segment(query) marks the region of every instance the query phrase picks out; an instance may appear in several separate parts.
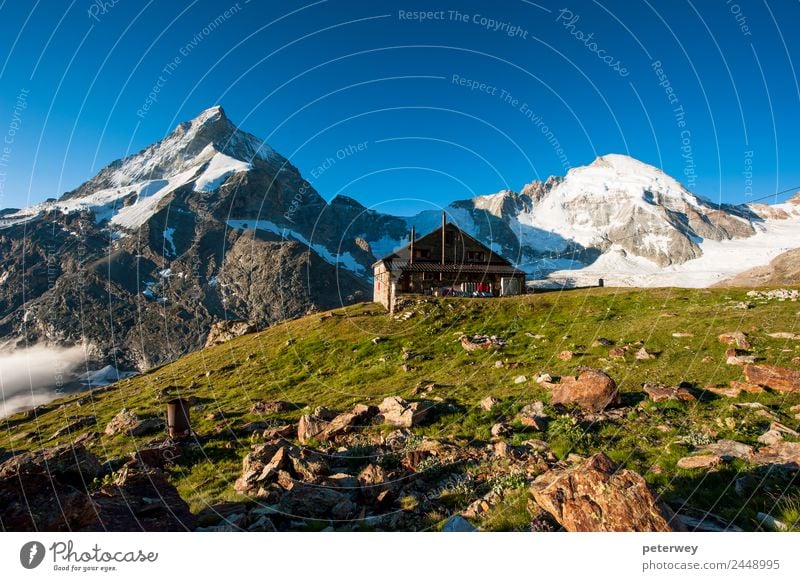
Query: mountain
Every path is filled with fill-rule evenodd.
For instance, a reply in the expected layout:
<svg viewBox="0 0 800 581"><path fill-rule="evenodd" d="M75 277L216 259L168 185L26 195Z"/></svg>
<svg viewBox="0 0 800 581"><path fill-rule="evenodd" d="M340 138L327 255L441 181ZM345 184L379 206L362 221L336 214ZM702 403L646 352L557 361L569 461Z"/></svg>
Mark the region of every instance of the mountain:
<svg viewBox="0 0 800 581"><path fill-rule="evenodd" d="M262 140L236 127L220 107L212 107L144 150L108 165L84 184L58 198L27 208L0 212L0 341L11 343L85 344L89 358L88 367L144 370L201 347L214 321L245 318L261 327L299 316L314 308L330 308L371 298L371 263L406 243L412 224L420 236L440 226L440 212L428 211L412 217L393 217L367 209L355 199L339 195L327 203L291 163ZM717 205L695 195L660 170L624 155L603 155L589 165L570 170L566 176L532 182L517 192L508 190L451 203L446 209L450 220L547 284L594 284L602 277L610 284L638 286L708 286L752 268L765 266L780 254L797 247L800 204L740 206Z"/></svg>
<svg viewBox="0 0 800 581"><path fill-rule="evenodd" d="M263 326L303 314L313 307L328 308L363 299L369 288L363 274L369 259L353 240L332 251L314 241L314 225L327 204L293 166L259 139L238 129L218 106L177 127L168 137L136 154L110 164L87 182L56 200L3 214L0 236L0 337L12 342L86 343L92 367L112 364L119 368L143 370L202 346L212 322L222 319L251 319ZM361 276L335 265L346 260ZM352 258L350 252L360 255L362 264Z"/></svg>

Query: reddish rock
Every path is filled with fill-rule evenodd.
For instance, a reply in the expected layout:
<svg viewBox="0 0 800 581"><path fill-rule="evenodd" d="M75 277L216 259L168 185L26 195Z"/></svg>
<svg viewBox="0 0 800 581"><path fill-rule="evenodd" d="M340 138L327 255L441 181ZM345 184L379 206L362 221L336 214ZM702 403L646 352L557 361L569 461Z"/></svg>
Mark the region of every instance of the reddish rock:
<svg viewBox="0 0 800 581"><path fill-rule="evenodd" d="M789 442L781 440L769 446L761 448L753 456L751 461L755 464L773 464L795 469L800 468L800 442Z"/></svg>
<svg viewBox="0 0 800 581"><path fill-rule="evenodd" d="M552 470L537 478L531 486L531 491L537 504L549 513L568 531L591 532L669 532L680 527L670 510L662 503L640 475L625 469L619 470L608 457L600 453L574 466L559 470Z"/></svg>
<svg viewBox="0 0 800 581"><path fill-rule="evenodd" d="M761 365L751 364L744 367L745 376L748 382L752 384L757 384L781 392L800 392L800 371L769 365Z"/></svg>
<svg viewBox="0 0 800 581"><path fill-rule="evenodd" d="M385 398L378 407L380 413L385 423L398 427L402 427L409 428L417 425L423 421L427 416L431 406L424 402L416 402L410 403L397 396Z"/></svg>
<svg viewBox="0 0 800 581"><path fill-rule="evenodd" d="M684 457L678 460L677 467L683 469L709 469L715 467L723 461L719 456L712 454L698 454L700 455L695 455Z"/></svg>
<svg viewBox="0 0 800 581"><path fill-rule="evenodd" d="M600 370L585 368L576 379L570 376L562 378L560 383L553 388L551 400L551 404L576 404L585 409L597 412L601 411L610 406L620 404L620 399L618 389L613 379Z"/></svg>
<svg viewBox="0 0 800 581"><path fill-rule="evenodd" d="M567 350L560 352L557 356L557 358L563 361L568 361L572 359L574 355L572 351Z"/></svg>
<svg viewBox="0 0 800 581"><path fill-rule="evenodd" d="M321 433L325 429L327 422L312 414L306 414L300 417L297 429L297 436L300 443L305 444L312 438L314 438Z"/></svg>

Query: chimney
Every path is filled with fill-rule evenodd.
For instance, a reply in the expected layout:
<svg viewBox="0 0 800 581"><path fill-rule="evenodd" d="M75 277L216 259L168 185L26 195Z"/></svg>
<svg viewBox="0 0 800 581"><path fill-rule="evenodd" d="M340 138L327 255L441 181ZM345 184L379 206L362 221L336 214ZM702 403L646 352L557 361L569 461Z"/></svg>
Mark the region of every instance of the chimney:
<svg viewBox="0 0 800 581"><path fill-rule="evenodd" d="M410 235L410 255L409 264L413 264L414 254L415 231L415 229L413 225L412 224Z"/></svg>
<svg viewBox="0 0 800 581"><path fill-rule="evenodd" d="M444 266L445 264L445 244L446 236L445 238L446 222L446 212L442 211L442 218L441 249L441 265Z"/></svg>

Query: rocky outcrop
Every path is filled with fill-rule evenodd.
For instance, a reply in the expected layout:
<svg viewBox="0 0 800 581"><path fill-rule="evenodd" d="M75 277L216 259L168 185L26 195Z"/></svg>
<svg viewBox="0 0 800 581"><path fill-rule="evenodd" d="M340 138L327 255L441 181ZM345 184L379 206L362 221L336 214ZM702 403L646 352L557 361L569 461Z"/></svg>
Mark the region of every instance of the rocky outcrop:
<svg viewBox="0 0 800 581"><path fill-rule="evenodd" d="M204 347L206 348L224 343L234 338L257 331L257 327L256 323L249 321L218 321L212 325L206 340Z"/></svg>
<svg viewBox="0 0 800 581"><path fill-rule="evenodd" d="M618 469L608 457L600 453L572 467L548 472L536 479L531 486L531 492L538 505L548 512L568 531L601 532L631 531L636 532L664 532L676 530L676 522L670 510L662 503L640 475L625 469Z"/></svg>
<svg viewBox="0 0 800 581"><path fill-rule="evenodd" d="M105 473L96 457L80 445L65 445L36 452L29 452L18 455L0 465L0 529L18 531L148 531L193 530L194 519L185 503L161 471L138 464L123 467L112 482L92 492L93 481Z"/></svg>
<svg viewBox="0 0 800 581"><path fill-rule="evenodd" d="M550 403L554 405L559 404L576 404L582 408L592 411L599 412L610 406L617 405L621 402L615 381L601 370L586 368L580 372L577 378L570 376L562 377L560 383L554 385Z"/></svg>
<svg viewBox="0 0 800 581"><path fill-rule="evenodd" d="M106 435L113 436L121 433L136 437L141 436L161 430L165 427L164 421L157 418L140 419L136 414L124 407L107 425L104 431Z"/></svg>
<svg viewBox="0 0 800 581"><path fill-rule="evenodd" d="M692 401L696 399L690 391L684 388L675 386L668 386L661 384L654 384L648 383L643 386L643 390L647 393L650 399L655 402L660 402L669 400Z"/></svg>

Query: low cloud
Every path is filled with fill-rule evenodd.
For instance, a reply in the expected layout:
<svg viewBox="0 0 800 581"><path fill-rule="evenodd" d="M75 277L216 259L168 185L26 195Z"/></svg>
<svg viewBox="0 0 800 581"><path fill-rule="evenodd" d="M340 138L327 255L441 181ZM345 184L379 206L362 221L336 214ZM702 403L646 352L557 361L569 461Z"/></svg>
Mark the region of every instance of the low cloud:
<svg viewBox="0 0 800 581"><path fill-rule="evenodd" d="M60 396L60 388L75 379L79 366L85 362L85 352L83 347L79 346L65 348L36 345L31 347L0 352L0 418L46 403Z"/></svg>

